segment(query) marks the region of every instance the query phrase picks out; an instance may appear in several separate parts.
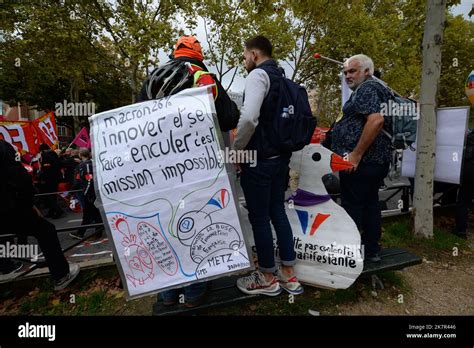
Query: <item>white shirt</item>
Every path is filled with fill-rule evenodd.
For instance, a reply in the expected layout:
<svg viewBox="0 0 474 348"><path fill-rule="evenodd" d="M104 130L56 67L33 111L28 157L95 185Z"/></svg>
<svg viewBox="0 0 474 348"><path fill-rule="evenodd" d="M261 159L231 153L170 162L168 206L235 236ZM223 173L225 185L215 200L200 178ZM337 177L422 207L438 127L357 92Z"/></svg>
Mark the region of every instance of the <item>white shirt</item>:
<svg viewBox="0 0 474 348"><path fill-rule="evenodd" d="M256 68L250 72L245 82L245 91L244 89L245 96L244 103L241 110L241 115L237 127L237 134L234 143L234 150L243 150L247 145L255 131L259 121L260 111L264 99L267 95L270 88L270 80L268 74L262 69Z"/></svg>

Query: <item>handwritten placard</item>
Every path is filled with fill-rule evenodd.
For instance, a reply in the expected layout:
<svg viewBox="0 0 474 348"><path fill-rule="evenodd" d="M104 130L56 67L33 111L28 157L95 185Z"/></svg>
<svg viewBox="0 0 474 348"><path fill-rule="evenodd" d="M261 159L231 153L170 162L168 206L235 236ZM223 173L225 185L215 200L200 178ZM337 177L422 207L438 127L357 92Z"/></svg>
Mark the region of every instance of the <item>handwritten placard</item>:
<svg viewBox="0 0 474 348"><path fill-rule="evenodd" d="M167 98L135 104L94 115L90 118L96 189L98 193L98 203L107 221L108 229L115 248L116 260L129 296L136 297L250 268L250 264L229 179L221 157L218 134L213 119L215 112L212 95L207 87L189 89Z"/></svg>

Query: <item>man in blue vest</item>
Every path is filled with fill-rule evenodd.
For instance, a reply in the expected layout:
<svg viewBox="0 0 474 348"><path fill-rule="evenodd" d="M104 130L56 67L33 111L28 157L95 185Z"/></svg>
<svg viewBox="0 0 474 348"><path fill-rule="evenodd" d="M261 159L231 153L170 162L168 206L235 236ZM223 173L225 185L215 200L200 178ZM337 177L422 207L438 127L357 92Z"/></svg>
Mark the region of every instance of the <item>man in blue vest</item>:
<svg viewBox="0 0 474 348"><path fill-rule="evenodd" d="M244 52L245 68L249 74L246 80L244 101L238 126L234 146L235 150L257 151L257 164L252 166L248 163L241 163L241 182L253 231L258 258L259 269L249 276L238 279L237 286L243 292L249 294L261 294L272 296L280 294L283 288L291 294L299 294L303 292L303 288L296 278L294 272L293 267L296 262L296 257L293 246L293 235L284 205L284 195L287 185L288 167L291 153L281 153L273 143L275 136L272 132L272 118L276 116L279 97L280 82L283 72L272 58L272 46L269 40L263 36L258 36L246 41ZM279 253L282 265L279 269L275 263L272 231L270 225L270 219L274 227L278 239Z"/></svg>

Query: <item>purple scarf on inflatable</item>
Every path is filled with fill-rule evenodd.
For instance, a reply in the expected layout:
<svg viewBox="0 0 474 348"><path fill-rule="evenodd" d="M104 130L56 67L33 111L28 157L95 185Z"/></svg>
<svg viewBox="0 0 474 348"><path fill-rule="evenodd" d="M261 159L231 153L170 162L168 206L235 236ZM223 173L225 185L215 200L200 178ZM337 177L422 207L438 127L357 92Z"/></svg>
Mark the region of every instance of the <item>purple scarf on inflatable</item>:
<svg viewBox="0 0 474 348"><path fill-rule="evenodd" d="M289 197L288 201L293 201L295 205L302 206L310 206L320 204L326 202L332 198L328 195L318 195L304 190L298 189L297 189L295 193L291 196Z"/></svg>

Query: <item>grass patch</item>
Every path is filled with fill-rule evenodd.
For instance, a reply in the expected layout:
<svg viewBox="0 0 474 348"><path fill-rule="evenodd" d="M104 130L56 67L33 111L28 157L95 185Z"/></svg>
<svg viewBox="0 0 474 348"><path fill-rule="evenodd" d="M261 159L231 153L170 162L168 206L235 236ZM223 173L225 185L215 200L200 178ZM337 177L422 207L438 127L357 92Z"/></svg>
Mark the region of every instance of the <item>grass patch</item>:
<svg viewBox="0 0 474 348"><path fill-rule="evenodd" d="M435 227L433 231L435 237L431 238L425 238L414 235L411 219L404 217L385 222L383 227L384 229L381 241L384 247L397 247L404 248L415 251L419 250L419 251L435 253L438 251L452 251L453 247L467 248L467 241L448 232L443 228Z"/></svg>
<svg viewBox="0 0 474 348"><path fill-rule="evenodd" d="M107 298L106 293L108 292L104 290L98 290L100 291L96 291L89 295L87 299L88 311L87 315L94 315L99 313L103 310L106 311L108 307Z"/></svg>
<svg viewBox="0 0 474 348"><path fill-rule="evenodd" d="M119 307L123 306L124 301L123 289L119 288L119 278L115 267L90 271L86 270L81 272L77 279L65 290L54 293L52 281L46 278L37 278L16 282L0 284L0 315L113 315Z"/></svg>
<svg viewBox="0 0 474 348"><path fill-rule="evenodd" d="M388 284L400 290L407 292L411 290L401 274L398 272L394 271L390 271L388 272L384 272L377 275L381 280L384 284Z"/></svg>

